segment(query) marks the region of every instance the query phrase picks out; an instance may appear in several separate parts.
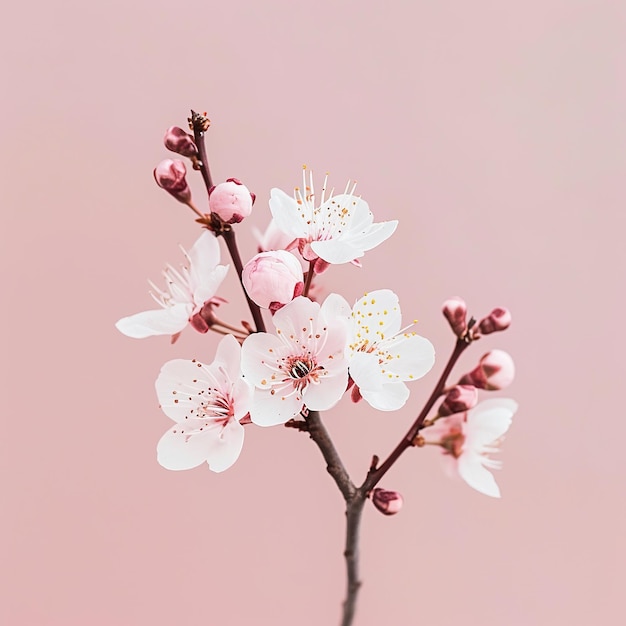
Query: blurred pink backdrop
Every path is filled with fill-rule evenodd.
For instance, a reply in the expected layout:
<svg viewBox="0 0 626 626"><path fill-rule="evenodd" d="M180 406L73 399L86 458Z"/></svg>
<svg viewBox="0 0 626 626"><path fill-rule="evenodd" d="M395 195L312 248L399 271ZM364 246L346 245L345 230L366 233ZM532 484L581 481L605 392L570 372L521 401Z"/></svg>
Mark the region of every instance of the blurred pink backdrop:
<svg viewBox="0 0 626 626"><path fill-rule="evenodd" d="M179 263L178 242L189 247L199 232L190 212L153 185L151 170L167 154L160 141L168 125L184 125L190 107L207 111L213 122L208 141L215 178L240 177L259 197L250 223L264 228L270 187L296 186L303 162L341 188L352 177L378 219L400 219L395 237L365 256L363 270L345 265L324 275L326 286L353 300L366 290L388 287L399 293L405 318L420 318L418 330L436 345L439 360L431 376L413 385L410 407L385 415L344 399L325 419L355 480L363 478L372 453L387 454L428 394L451 348L451 335L438 309L446 296L463 295L477 316L500 304L512 309L515 323L507 334L487 338L465 355L460 372L492 346L512 352L519 376L504 394L521 404L501 455L506 467L497 475L504 497L496 502L442 476L436 450L409 451L382 483L405 496L402 514L386 519L369 506L363 521L362 589L357 624L440 626L464 623L492 626L622 624L626 547L624 413L618 393L624 379L624 232L626 4L605 0L352 2L214 1L13 3L2 24L2 203L2 432L0 439L2 502L0 623L21 626L316 625L337 623L344 590L342 500L308 437L289 430L249 428L241 460L222 476L202 468L173 474L156 464L155 445L170 423L157 406L153 382L163 362L176 357L211 359L217 338L187 331L174 347L164 338L133 341L114 330L117 318L149 307L146 278L157 279L164 261ZM246 315L233 275L224 290L231 318ZM247 257L255 248L247 227L238 236ZM194 178L195 196L203 202L200 179Z"/></svg>

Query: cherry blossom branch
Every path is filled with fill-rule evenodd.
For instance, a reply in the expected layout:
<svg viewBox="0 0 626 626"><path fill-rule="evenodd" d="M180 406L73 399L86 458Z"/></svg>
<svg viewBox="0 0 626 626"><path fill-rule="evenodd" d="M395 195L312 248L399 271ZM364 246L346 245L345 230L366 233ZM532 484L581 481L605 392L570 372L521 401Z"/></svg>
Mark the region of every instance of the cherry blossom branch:
<svg viewBox="0 0 626 626"><path fill-rule="evenodd" d="M222 235L229 251L256 327L256 332L265 332L266 330L260 309L249 297L243 285L242 278L243 265L236 241L235 233L230 225L220 223L218 228L212 228L217 236ZM211 123L205 116L192 111L189 119L190 127L194 134L194 139L198 152L196 163L202 175L208 194L212 190L213 184L208 161L205 143L205 133ZM214 225L222 220L212 219L205 223ZM209 216L203 216L207 221Z"/></svg>
<svg viewBox="0 0 626 626"><path fill-rule="evenodd" d="M315 262L310 260L309 265L309 269L307 273L304 286L302 295L307 297L312 284L314 272L313 270Z"/></svg>
<svg viewBox="0 0 626 626"><path fill-rule="evenodd" d="M401 440L396 447L379 467L371 467L361 489L368 493L373 489L406 449L413 446L415 438L423 426L425 419L437 400L442 394L446 386L447 380L454 366L463 352L470 344L472 340L469 334L464 338L458 338L453 351L437 383L426 403L407 433Z"/></svg>
<svg viewBox="0 0 626 626"><path fill-rule="evenodd" d="M347 522L344 555L346 563L347 581L346 597L343 604L343 612L341 626L350 626L353 622L358 592L361 585L358 572L359 560L359 529L362 512L366 498L365 492L361 488L357 489L351 479L317 411L310 411L306 419L307 431L320 450L327 464L327 470L336 483L346 502L346 516Z"/></svg>
<svg viewBox="0 0 626 626"><path fill-rule="evenodd" d="M378 458L374 457L369 471L363 484L358 488L354 485L321 419L319 412L310 411L306 418L306 430L320 450L327 464L327 470L336 483L346 502L346 531L344 555L346 563L347 584L346 595L343 605L341 626L352 626L361 582L359 578L359 540L360 524L365 502L373 489L406 449L413 446L415 438L423 426L427 416L444 391L451 372L461 355L471 342L471 336L468 332L464 337L457 339L454 349L429 398L406 434L382 464L377 468Z"/></svg>
<svg viewBox="0 0 626 626"><path fill-rule="evenodd" d="M213 184L207 157L204 139L204 134L210 125L210 121L206 117L191 110L191 116L189 119L190 128L193 132L194 136L194 140L198 151L198 158L195 162L195 166L200 170L202 176L208 193Z"/></svg>
<svg viewBox="0 0 626 626"><path fill-rule="evenodd" d="M311 438L316 444L322 453L327 465L327 470L336 483L346 502L352 500L356 492L356 488L351 480L345 467L322 421L318 411L310 411L305 419L308 425L308 431Z"/></svg>

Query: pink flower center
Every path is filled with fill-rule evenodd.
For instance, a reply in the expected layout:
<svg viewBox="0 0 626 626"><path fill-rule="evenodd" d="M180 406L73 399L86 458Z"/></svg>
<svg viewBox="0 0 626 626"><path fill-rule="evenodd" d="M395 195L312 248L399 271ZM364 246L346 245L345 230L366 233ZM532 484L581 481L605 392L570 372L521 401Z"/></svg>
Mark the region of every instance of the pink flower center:
<svg viewBox="0 0 626 626"><path fill-rule="evenodd" d="M461 427L457 426L453 426L446 435L442 437L440 444L447 452L457 459L461 456L463 446L465 442L465 435L464 435Z"/></svg>

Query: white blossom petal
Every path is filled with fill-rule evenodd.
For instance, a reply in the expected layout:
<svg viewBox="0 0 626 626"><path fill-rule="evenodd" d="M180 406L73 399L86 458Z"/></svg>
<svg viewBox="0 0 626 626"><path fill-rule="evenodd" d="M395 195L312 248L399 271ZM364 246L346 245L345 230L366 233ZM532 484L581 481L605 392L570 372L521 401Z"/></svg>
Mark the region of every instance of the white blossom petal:
<svg viewBox="0 0 626 626"><path fill-rule="evenodd" d="M296 238L306 237L308 231L306 214L303 215L303 210L294 199L278 188L273 188L271 191L269 204L271 213L277 228L284 233L292 236Z"/></svg>
<svg viewBox="0 0 626 626"><path fill-rule="evenodd" d="M290 385L284 385L281 387L275 387L270 390L255 389L250 412L250 417L253 423L264 427L282 424L299 414L304 405L302 394L297 391Z"/></svg>
<svg viewBox="0 0 626 626"><path fill-rule="evenodd" d="M388 373L404 381L416 380L422 377L432 369L435 361L435 351L431 342L425 338L417 335L403 336L401 341L392 341L384 346L388 355L385 361L385 368Z"/></svg>
<svg viewBox="0 0 626 626"><path fill-rule="evenodd" d="M457 462L459 475L468 485L483 494L496 498L500 498L500 490L492 474L485 468L479 455L471 453L461 455Z"/></svg>
<svg viewBox="0 0 626 626"><path fill-rule="evenodd" d="M403 407L408 399L410 394L409 389L403 382L385 383L379 389L365 388L359 388L361 395L373 408L383 411L394 411Z"/></svg>
<svg viewBox="0 0 626 626"><path fill-rule="evenodd" d="M220 263L220 251L219 244L215 235L207 230L205 230L196 241L188 253L190 265L189 271L191 283L194 287L201 285L211 278L212 271Z"/></svg>
<svg viewBox="0 0 626 626"><path fill-rule="evenodd" d="M129 337L139 339L159 335L172 335L181 331L185 328L188 322L190 313L190 305L181 303L165 308L145 311L120 319L115 325L120 332Z"/></svg>
<svg viewBox="0 0 626 626"><path fill-rule="evenodd" d="M193 292L193 299L198 311L202 306L205 303L214 297L219 287L228 273L229 267L228 265L218 265L213 267L210 272L205 272L203 278L203 282L196 287Z"/></svg>
<svg viewBox="0 0 626 626"><path fill-rule="evenodd" d="M337 404L347 389L348 379L347 369L344 368L338 375L330 375L323 377L323 384L312 384L307 387L303 394L305 404L310 410L323 411L328 410Z"/></svg>

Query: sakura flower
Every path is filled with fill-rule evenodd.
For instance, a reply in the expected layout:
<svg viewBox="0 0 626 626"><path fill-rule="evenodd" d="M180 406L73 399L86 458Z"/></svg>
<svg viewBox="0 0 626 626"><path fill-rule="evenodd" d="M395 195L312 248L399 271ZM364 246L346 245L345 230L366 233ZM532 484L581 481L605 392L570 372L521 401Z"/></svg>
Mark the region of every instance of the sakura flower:
<svg viewBox="0 0 626 626"><path fill-rule="evenodd" d="M312 173L307 184L305 168L303 172L303 181L304 193L297 187L293 198L278 188L271 189L270 209L277 226L285 233L298 240L300 252L307 261L315 261L320 258L327 263L340 264L354 261L390 237L397 227L398 221L373 223L373 216L366 202L354 194L356 184L348 184L343 194L333 195L333 190L326 200L326 177L318 204L313 188Z"/></svg>
<svg viewBox="0 0 626 626"><path fill-rule="evenodd" d="M516 402L510 399L495 398L483 401L467 412L454 414L449 417L439 419L434 425L423 430L422 435L425 442L442 446L444 450L445 468L449 474L457 473L468 485L481 493L493 497L500 497L500 491L490 469L499 469L502 462L491 459L488 455L497 451L499 444L511 423L518 406Z"/></svg>
<svg viewBox="0 0 626 626"><path fill-rule="evenodd" d="M194 317L201 314L205 318L219 286L227 273L228 266L218 265L220 258L219 244L214 236L206 230L194 244L188 253L182 249L188 263L178 271L169 264L163 272L166 283L166 290L161 290L150 281L153 291L151 295L161 308L142 312L119 320L116 324L118 330L129 337L140 338L156 335L175 335L180 332L190 323L199 328L209 328L206 324L194 324Z"/></svg>
<svg viewBox="0 0 626 626"><path fill-rule="evenodd" d="M336 404L346 390L348 379L348 364L344 356L347 328L345 320L331 315L335 308L334 299L340 297L331 294L321 306L305 297L299 296L277 311L272 319L277 334L256 333L246 338L242 347L242 368L245 378L255 386L250 415L252 422L262 426L268 426L284 423L298 414L305 407L312 410L327 410Z"/></svg>
<svg viewBox="0 0 626 626"><path fill-rule="evenodd" d="M239 457L244 439L244 429L241 422L249 412L252 389L242 377L240 368L241 352L239 344L232 335L227 335L219 343L215 359L209 366L199 362L179 359L170 361L163 366L156 382L156 390L162 411L176 423L160 440L157 446L157 460L165 469L177 470L189 469L206 462L212 471L221 472L229 468Z"/></svg>
<svg viewBox="0 0 626 626"><path fill-rule="evenodd" d="M384 411L392 411L401 408L406 402L409 396L409 389L405 383L419 379L433 367L435 356L434 348L430 341L416 334L401 328L401 312L397 295L390 290L384 289L368 293L356 302L351 311L345 300L336 315L349 313L350 327L347 354L350 374L361 396L374 408Z"/></svg>

